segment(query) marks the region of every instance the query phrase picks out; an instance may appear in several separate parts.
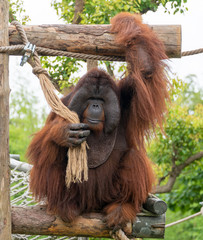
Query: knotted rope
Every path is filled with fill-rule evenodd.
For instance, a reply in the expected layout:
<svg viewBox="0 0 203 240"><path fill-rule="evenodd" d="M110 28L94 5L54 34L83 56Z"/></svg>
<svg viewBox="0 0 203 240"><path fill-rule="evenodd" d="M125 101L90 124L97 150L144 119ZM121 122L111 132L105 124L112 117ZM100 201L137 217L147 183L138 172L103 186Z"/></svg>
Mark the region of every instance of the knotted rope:
<svg viewBox="0 0 203 240"><path fill-rule="evenodd" d="M43 91L45 97L49 105L56 114L63 118L67 120L68 123L79 123L80 121L76 113L68 109L62 102L55 93L55 88L51 82L50 77L47 71L42 68L39 57L35 50L33 57L28 59L29 64L33 67L33 73L39 78L41 87ZM87 153L86 151L87 143L83 142L80 147L69 148L68 153L68 162L66 172L66 184L68 188L72 182L78 182L87 181L88 177ZM15 21L11 23L16 27L22 39L24 45L28 44L28 40L24 30L19 22Z"/></svg>

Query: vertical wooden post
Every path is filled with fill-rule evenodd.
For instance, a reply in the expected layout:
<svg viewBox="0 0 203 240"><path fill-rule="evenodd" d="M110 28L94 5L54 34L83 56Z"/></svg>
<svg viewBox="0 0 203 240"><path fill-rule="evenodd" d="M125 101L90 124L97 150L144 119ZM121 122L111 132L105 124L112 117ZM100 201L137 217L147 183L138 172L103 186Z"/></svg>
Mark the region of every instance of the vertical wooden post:
<svg viewBox="0 0 203 240"><path fill-rule="evenodd" d="M98 61L96 60L87 60L87 71L88 71L94 68L98 67Z"/></svg>
<svg viewBox="0 0 203 240"><path fill-rule="evenodd" d="M10 183L9 157L9 91L10 93L8 77L9 59L8 54L0 54L0 240L11 240L11 223L10 200L10 189L9 191ZM9 11L9 5L8 0L0 0L0 46L9 45L8 33Z"/></svg>

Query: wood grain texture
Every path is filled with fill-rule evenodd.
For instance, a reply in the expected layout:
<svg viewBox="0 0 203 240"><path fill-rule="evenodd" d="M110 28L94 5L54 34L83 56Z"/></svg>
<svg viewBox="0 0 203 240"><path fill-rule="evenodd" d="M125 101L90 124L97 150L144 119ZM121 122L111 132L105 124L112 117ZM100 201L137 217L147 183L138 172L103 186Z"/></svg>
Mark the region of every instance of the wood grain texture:
<svg viewBox="0 0 203 240"><path fill-rule="evenodd" d="M81 53L97 55L114 56L124 56L124 49L119 47L114 41L114 34L110 34L110 25L84 25L70 24L64 25L60 24L58 25L54 24L52 25L43 25L23 26L28 38L31 43L39 47L44 47L59 50ZM171 58L176 58L181 57L181 25L152 25L151 28L155 31L157 35L164 43L167 55ZM22 44L20 37L16 30L14 26L9 26L9 39L10 45Z"/></svg>
<svg viewBox="0 0 203 240"><path fill-rule="evenodd" d="M41 235L73 236L99 237L110 238L109 232L113 229L110 229L106 226L103 215L99 213L93 213L80 216L73 222L69 223L64 222L59 218L55 216L47 214L45 206L40 206L24 207L20 206L16 207L12 206L12 233L18 234ZM139 213L137 217L133 224L128 224L125 230L128 234L129 237L143 237L162 238L164 237L165 215L158 216L153 214L147 213Z"/></svg>
<svg viewBox="0 0 203 240"><path fill-rule="evenodd" d="M10 192L9 188L10 184L9 158L9 95L10 89L9 91L8 69L9 65L8 64L8 54L0 54L0 239L11 240L11 227L10 204ZM9 8L7 0L2 0L0 3L0 46L5 46L9 44L8 37L8 18Z"/></svg>

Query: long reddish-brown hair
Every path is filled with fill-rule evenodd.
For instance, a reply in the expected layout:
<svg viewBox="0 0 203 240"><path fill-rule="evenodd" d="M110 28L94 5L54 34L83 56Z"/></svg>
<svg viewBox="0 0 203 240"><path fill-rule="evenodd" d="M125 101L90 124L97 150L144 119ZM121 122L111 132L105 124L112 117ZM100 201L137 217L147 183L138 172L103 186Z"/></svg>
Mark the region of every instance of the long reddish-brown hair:
<svg viewBox="0 0 203 240"><path fill-rule="evenodd" d="M129 136L133 137L137 146L142 146L145 136L150 135L151 130L158 124L162 127L162 123L166 109L165 101L169 99L168 90L167 92L168 81L165 69L167 64L162 60L167 59L165 52L163 43L158 39L156 35L149 26L142 23L140 14L120 13L111 20L112 25L111 30L112 32L116 33L115 41L126 48L126 60L129 64L129 75L119 83L121 89L130 88L134 90L133 97L130 104L130 111L128 116L127 125L129 129ZM123 99L128 100L128 96L120 97Z"/></svg>
<svg viewBox="0 0 203 240"><path fill-rule="evenodd" d="M111 20L112 25L111 30L115 35L115 41L125 49L126 60L128 63L128 75L124 78L116 85L110 77L101 70L95 69L86 74L80 81L76 87L68 96L63 99L64 104L68 106L71 97L78 92L85 82L90 86L94 85L93 80L104 78L111 83L111 87L118 96L121 114L121 118L118 126L116 144L107 161L100 166L89 170L88 182L77 184L73 183L68 190L65 184L65 171L67 163L67 129L68 123L54 113L50 114L45 125L34 137L29 147L27 155L30 161L34 165L31 172L30 181L31 191L38 200L46 200L48 210L68 221L72 220L79 214L90 211L105 211L107 218L107 222L109 226L120 224L126 221L132 220L140 210L142 205L146 199L148 194L152 189L152 185L154 181L154 177L151 165L146 153L145 146L145 138L150 136L151 130L155 129L156 123L161 126L166 108L165 102L168 98L167 87L168 81L164 70L165 66L163 59L167 58L164 51L164 46L149 27L141 22L140 16L127 13L120 13ZM94 142L98 143L96 137Z"/></svg>

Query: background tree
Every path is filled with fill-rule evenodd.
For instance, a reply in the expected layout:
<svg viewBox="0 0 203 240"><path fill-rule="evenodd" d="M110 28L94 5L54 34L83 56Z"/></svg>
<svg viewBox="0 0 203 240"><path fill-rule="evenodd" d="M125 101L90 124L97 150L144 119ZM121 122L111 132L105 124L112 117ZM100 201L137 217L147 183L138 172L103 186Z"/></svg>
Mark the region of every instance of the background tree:
<svg viewBox="0 0 203 240"><path fill-rule="evenodd" d="M172 80L171 97L171 102L169 105L169 111L164 124L164 129L165 135L159 128L157 131L157 136L153 138L148 148L148 154L155 164L155 169L157 174L158 182L156 190L160 193L159 197L165 200L169 208L166 214L166 222L170 223L200 211L201 205L198 203L202 202L203 196L202 180L203 178L203 143L202 139L203 131L203 106L201 97L203 92L195 86L194 81L195 76L189 76L184 82L177 78ZM202 236L202 228L203 220L202 215L191 220L166 229L165 236L165 240L181 239L186 240L188 239L201 240Z"/></svg>
<svg viewBox="0 0 203 240"><path fill-rule="evenodd" d="M35 132L41 128L45 120L47 114L45 110L41 105L39 109L39 101L32 91L30 91L26 88L26 84L20 84L17 91L12 92L10 99L10 109L9 132L9 150L11 154L19 154L21 161L26 161L25 156L26 150L31 139L31 135Z"/></svg>
<svg viewBox="0 0 203 240"><path fill-rule="evenodd" d="M26 22L30 21L30 19L28 15L26 15L25 10L23 6L23 0L9 0L9 22L11 22L15 20L17 20L21 22L23 24L27 23Z"/></svg>
<svg viewBox="0 0 203 240"><path fill-rule="evenodd" d="M193 95L201 95L201 90L194 92L194 88L192 83L189 84L185 83L179 79L173 79L173 87L171 91L171 103L169 107L169 111L164 124L164 134L159 128L157 131L157 137L152 140L148 153L153 162L157 163L158 167L157 173L159 177L158 183L156 189L157 193L171 193L166 196L170 209L176 210L174 209L185 211L190 208L192 203L194 211L199 211L199 203L203 198L203 191L201 191L201 185L198 184L202 178L203 161L201 161L203 154L202 148L203 146L203 133L202 129L203 123L203 104L201 104L201 100L197 102L198 98L195 98L196 105L194 108L193 99ZM186 104L184 100L187 95L188 102L190 98L190 104ZM182 200L184 196L184 202Z"/></svg>

